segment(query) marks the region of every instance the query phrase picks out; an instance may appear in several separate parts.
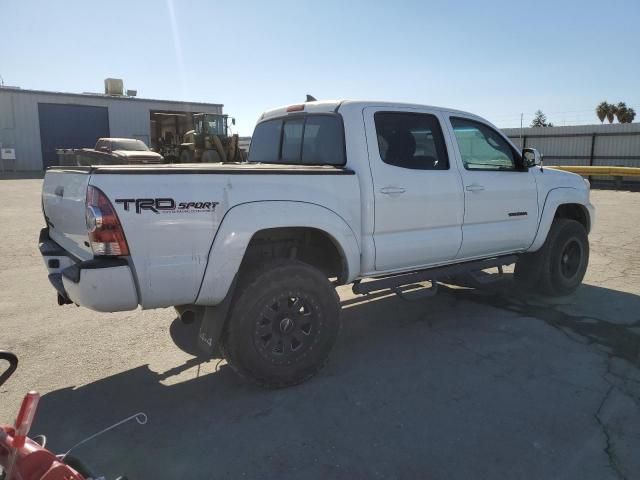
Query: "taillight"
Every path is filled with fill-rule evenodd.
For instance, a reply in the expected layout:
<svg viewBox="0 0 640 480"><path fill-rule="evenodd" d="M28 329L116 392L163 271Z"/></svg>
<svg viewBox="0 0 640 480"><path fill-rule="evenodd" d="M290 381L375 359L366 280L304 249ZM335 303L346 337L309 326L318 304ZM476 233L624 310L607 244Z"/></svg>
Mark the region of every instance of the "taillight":
<svg viewBox="0 0 640 480"><path fill-rule="evenodd" d="M109 200L101 190L92 186L88 186L86 206L86 223L91 246L94 255L113 256L125 256L129 255L129 250L123 230L117 215Z"/></svg>

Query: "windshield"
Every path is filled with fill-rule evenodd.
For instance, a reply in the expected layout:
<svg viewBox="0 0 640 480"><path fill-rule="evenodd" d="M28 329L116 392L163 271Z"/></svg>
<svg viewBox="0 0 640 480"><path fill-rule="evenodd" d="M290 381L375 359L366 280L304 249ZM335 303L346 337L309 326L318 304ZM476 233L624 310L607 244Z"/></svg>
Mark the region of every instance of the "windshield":
<svg viewBox="0 0 640 480"><path fill-rule="evenodd" d="M206 132L210 134L224 136L226 133L226 120L227 120L225 116L215 116L207 115L205 118L206 128Z"/></svg>
<svg viewBox="0 0 640 480"><path fill-rule="evenodd" d="M125 139L121 140L113 141L112 146L112 150L140 151L149 151L149 149L145 143L139 140L133 139Z"/></svg>

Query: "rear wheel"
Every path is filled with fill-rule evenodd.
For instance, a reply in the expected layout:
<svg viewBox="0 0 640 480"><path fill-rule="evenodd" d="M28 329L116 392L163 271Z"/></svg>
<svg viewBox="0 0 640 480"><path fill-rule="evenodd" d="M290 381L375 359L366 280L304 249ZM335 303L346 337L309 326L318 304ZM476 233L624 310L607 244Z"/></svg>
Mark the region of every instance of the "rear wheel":
<svg viewBox="0 0 640 480"><path fill-rule="evenodd" d="M180 154L180 163L192 163L193 161L193 152L189 150L183 150Z"/></svg>
<svg viewBox="0 0 640 480"><path fill-rule="evenodd" d="M298 384L312 377L324 366L338 336L340 306L336 291L324 275L317 269L307 264L293 260L281 260L267 265L239 283L239 291L233 305L230 319L223 336L222 346L225 357L230 366L243 376L262 386L270 388L280 388Z"/></svg>
<svg viewBox="0 0 640 480"><path fill-rule="evenodd" d="M582 224L574 220L568 219L556 219L553 223L543 246L539 251L524 255L517 262L514 274L516 279L528 288L534 288L541 293L552 296L561 296L570 294L581 284L587 269L589 257L589 245L586 231Z"/></svg>
<svg viewBox="0 0 640 480"><path fill-rule="evenodd" d="M222 161L218 152L213 150L207 150L203 153L202 158L202 162L207 163L218 163Z"/></svg>

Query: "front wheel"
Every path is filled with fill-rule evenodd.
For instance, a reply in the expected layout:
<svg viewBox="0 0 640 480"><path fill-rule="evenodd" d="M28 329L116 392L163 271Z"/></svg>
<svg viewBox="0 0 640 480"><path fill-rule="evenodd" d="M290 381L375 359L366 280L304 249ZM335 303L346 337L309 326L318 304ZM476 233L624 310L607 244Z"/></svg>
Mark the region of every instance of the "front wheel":
<svg viewBox="0 0 640 480"><path fill-rule="evenodd" d="M517 262L514 274L516 279L527 287L534 288L543 294L551 296L561 296L570 294L581 284L587 269L589 258L589 246L587 234L584 226L575 220L567 219L557 219L553 222L544 244L539 251L523 255Z"/></svg>
<svg viewBox="0 0 640 480"><path fill-rule="evenodd" d="M336 291L321 271L307 264L293 260L281 260L267 265L249 278L240 281L238 294L233 305L230 319L222 339L222 348L228 364L241 375L264 387L281 388L301 383L316 374L325 364L338 336L340 305Z"/></svg>

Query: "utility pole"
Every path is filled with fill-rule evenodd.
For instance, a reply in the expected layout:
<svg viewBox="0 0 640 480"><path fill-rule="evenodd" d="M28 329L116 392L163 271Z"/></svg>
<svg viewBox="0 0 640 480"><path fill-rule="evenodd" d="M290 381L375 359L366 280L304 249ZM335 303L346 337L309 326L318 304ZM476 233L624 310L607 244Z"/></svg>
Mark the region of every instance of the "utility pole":
<svg viewBox="0 0 640 480"><path fill-rule="evenodd" d="M523 146L522 138L523 132L523 113L521 113L520 118L520 147L522 150Z"/></svg>

